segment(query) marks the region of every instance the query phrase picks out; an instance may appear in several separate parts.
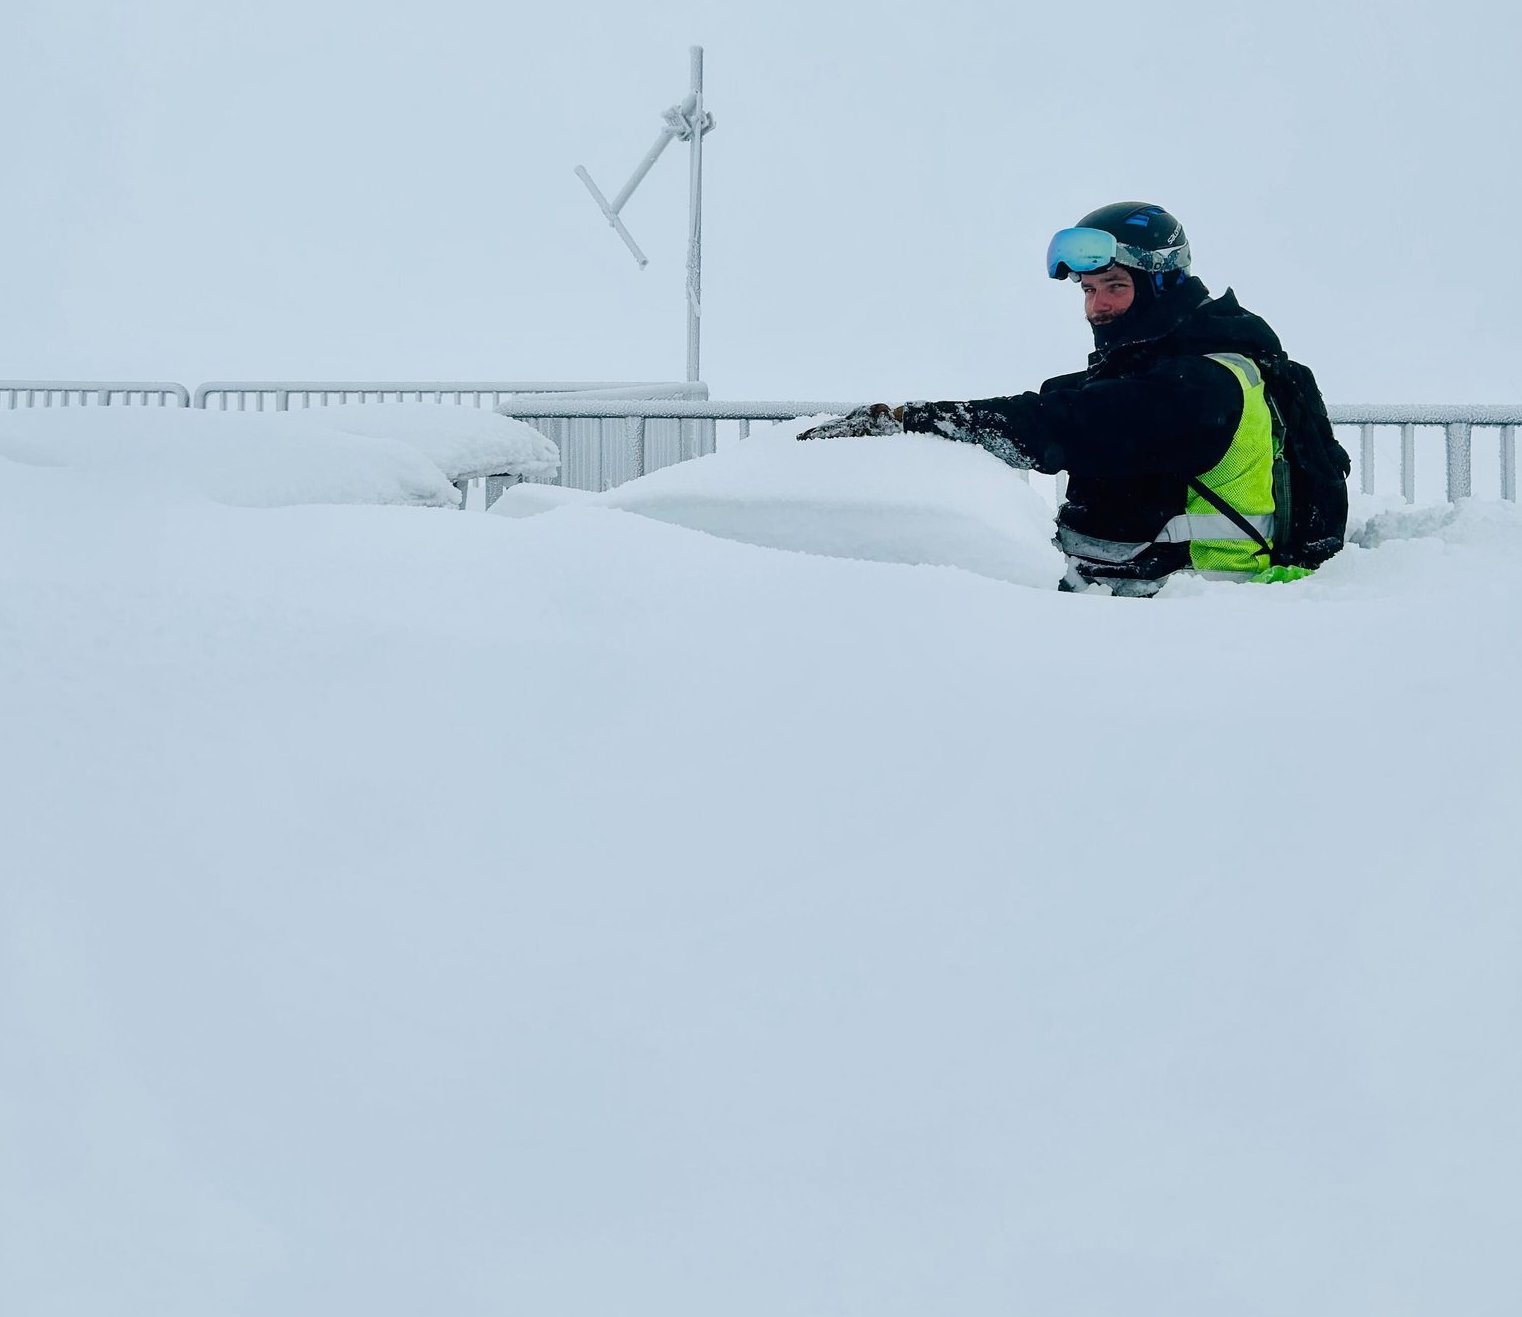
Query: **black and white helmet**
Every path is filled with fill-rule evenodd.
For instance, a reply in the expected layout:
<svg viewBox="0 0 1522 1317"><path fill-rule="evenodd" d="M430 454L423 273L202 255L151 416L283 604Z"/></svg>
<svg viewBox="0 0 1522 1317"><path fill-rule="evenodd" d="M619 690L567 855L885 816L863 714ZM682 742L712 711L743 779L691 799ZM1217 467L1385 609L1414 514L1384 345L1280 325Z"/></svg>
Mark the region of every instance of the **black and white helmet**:
<svg viewBox="0 0 1522 1317"><path fill-rule="evenodd" d="M1048 272L1054 279L1074 278L1114 263L1157 276L1171 273L1175 279L1183 279L1190 267L1190 249L1181 223L1162 207L1146 202L1120 202L1104 206L1084 216L1076 225L1055 235L1048 249Z"/></svg>

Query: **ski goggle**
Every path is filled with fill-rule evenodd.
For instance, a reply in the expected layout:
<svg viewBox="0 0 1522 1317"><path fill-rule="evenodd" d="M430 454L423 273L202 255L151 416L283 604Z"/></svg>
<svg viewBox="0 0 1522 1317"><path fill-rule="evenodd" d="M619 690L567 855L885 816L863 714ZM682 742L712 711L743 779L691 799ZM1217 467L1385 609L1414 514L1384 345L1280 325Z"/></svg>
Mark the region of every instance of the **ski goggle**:
<svg viewBox="0 0 1522 1317"><path fill-rule="evenodd" d="M1113 234L1097 228L1075 227L1058 231L1050 241L1047 252L1047 269L1050 278L1078 281L1083 274L1092 273L1117 262L1128 267L1155 273L1189 268L1190 254L1187 242L1157 251L1139 248L1120 242Z"/></svg>

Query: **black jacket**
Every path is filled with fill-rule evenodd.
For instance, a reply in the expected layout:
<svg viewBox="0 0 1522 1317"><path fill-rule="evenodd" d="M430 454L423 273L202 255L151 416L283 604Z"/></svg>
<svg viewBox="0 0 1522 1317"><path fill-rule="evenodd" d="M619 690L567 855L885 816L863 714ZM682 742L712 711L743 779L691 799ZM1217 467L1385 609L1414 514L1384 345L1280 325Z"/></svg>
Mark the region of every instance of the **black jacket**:
<svg viewBox="0 0 1522 1317"><path fill-rule="evenodd" d="M1103 344L1091 355L1087 371L1046 380L1039 392L964 402L913 403L905 405L904 429L980 444L1009 464L1048 473L1069 472L1066 500L1058 515L1059 524L1085 535L1107 540L1150 541L1171 517L1185 510L1189 480L1211 470L1225 454L1240 422L1244 398L1233 374L1205 358L1206 353L1235 352L1257 360L1283 352L1276 334L1262 319L1241 307L1231 291L1213 299L1199 279L1191 278L1095 336ZM1154 579L1189 564L1188 544L1161 545L1110 574Z"/></svg>

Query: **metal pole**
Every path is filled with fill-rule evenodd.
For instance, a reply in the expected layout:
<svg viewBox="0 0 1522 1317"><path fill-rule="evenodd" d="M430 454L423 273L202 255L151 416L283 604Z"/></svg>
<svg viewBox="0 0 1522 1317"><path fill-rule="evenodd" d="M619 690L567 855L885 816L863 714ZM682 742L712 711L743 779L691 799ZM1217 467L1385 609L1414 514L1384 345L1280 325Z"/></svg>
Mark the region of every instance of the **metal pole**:
<svg viewBox="0 0 1522 1317"><path fill-rule="evenodd" d="M1515 431L1514 425L1503 425L1500 432L1501 490L1502 498L1512 501L1517 501L1517 485Z"/></svg>
<svg viewBox="0 0 1522 1317"><path fill-rule="evenodd" d="M660 135L655 143L611 204L612 211L620 211L635 189L652 167L664 149L677 134L676 130L668 126Z"/></svg>
<svg viewBox="0 0 1522 1317"><path fill-rule="evenodd" d="M1466 422L1451 422L1445 428L1447 455L1447 498L1450 503L1471 496L1471 425Z"/></svg>
<svg viewBox="0 0 1522 1317"><path fill-rule="evenodd" d="M1362 494L1371 495L1375 492L1375 474L1374 465L1375 459L1374 428L1373 424L1365 423L1360 426L1360 486Z"/></svg>
<svg viewBox="0 0 1522 1317"><path fill-rule="evenodd" d="M629 459L636 477L646 475L646 418L639 416L628 416L626 420L626 430Z"/></svg>
<svg viewBox="0 0 1522 1317"><path fill-rule="evenodd" d="M689 239L687 263L687 381L700 380L702 146L704 117L703 98L703 47L694 45L690 48L691 66L692 131L690 161L689 216Z"/></svg>
<svg viewBox="0 0 1522 1317"><path fill-rule="evenodd" d="M1400 431L1401 445L1401 485L1404 501L1408 504L1413 504L1415 500L1415 467L1414 426L1410 424L1403 424Z"/></svg>

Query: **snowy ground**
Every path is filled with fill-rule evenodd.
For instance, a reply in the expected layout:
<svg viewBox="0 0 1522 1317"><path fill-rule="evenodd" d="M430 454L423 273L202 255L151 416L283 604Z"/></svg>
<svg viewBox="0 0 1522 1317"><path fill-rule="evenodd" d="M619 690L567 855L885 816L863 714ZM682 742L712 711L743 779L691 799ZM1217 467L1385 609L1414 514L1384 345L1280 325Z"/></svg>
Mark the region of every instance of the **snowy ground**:
<svg viewBox="0 0 1522 1317"><path fill-rule="evenodd" d="M1522 767L1515 659L1522 639L1522 518L1514 505L1361 509L1362 540L1309 581L1267 588L1180 580L1152 602L1057 595L1047 505L991 457L929 439L801 445L759 435L746 446L536 515L464 515L439 507L265 506L304 482L284 448L199 484L145 458L57 463L13 437L0 467L0 1311L10 1314L222 1314L1081 1315L1511 1315L1522 1309L1522 958L1516 805ZM500 511L535 512L554 496L514 490ZM60 425L60 452L95 442Z"/></svg>

